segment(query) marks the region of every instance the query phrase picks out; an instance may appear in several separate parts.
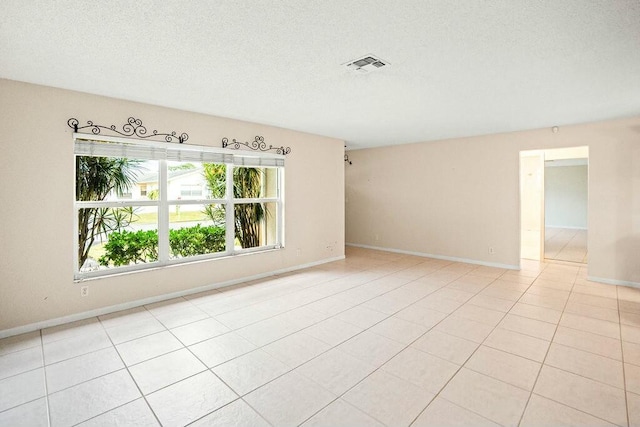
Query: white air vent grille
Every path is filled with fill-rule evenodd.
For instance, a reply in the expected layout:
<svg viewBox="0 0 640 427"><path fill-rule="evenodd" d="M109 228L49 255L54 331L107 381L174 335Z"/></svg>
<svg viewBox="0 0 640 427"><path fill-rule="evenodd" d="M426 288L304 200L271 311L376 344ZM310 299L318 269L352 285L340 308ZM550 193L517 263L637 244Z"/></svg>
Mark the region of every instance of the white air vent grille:
<svg viewBox="0 0 640 427"><path fill-rule="evenodd" d="M365 74L378 69L389 66L388 62L374 55L367 55L360 58L349 62L344 64L348 70L354 73L359 74Z"/></svg>

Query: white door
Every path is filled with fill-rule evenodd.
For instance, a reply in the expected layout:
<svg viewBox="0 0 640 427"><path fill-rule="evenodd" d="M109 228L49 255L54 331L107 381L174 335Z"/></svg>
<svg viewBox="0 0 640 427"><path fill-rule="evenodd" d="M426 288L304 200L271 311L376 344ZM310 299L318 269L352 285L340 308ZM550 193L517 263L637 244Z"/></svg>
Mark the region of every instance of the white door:
<svg viewBox="0 0 640 427"><path fill-rule="evenodd" d="M520 153L520 181L521 203L521 258L537 260L543 260L544 240L544 152L540 150L524 151Z"/></svg>

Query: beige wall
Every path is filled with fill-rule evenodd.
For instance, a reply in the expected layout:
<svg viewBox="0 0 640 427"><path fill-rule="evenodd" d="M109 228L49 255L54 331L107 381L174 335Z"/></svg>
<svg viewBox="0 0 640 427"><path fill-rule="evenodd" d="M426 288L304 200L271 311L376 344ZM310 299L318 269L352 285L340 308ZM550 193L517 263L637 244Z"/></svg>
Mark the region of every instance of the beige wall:
<svg viewBox="0 0 640 427"><path fill-rule="evenodd" d="M588 165L577 165L575 166L545 166L545 227L587 228L588 190Z"/></svg>
<svg viewBox="0 0 640 427"><path fill-rule="evenodd" d="M344 174L342 141L261 125L5 80L0 80L0 121L2 152L0 177L0 331L110 306L284 269L344 256ZM292 152L286 159L285 186L285 249L189 264L92 280L83 283L89 285L89 297L80 298L80 284L73 281L73 252L74 248L73 207L74 167L72 133L66 121L73 116L82 123L91 120L99 124L123 125L130 116L141 119L148 130L188 132L188 143L220 147L222 137L248 141L261 134L269 144L291 146Z"/></svg>
<svg viewBox="0 0 640 427"><path fill-rule="evenodd" d="M518 167L520 150L582 146L589 146L589 187L588 220L589 276L606 280L640 283L640 117L628 119L562 127L557 134L547 129L351 151L349 155L353 163L345 171L346 199L346 239L348 243L466 259L486 263L519 266L519 188ZM489 245L495 248L495 255L488 254Z"/></svg>

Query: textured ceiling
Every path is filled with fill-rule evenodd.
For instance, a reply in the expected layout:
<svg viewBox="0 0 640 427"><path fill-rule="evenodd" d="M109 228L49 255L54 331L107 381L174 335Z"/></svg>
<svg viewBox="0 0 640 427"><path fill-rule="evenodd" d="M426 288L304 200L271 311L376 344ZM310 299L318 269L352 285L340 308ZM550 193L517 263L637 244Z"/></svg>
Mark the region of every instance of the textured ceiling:
<svg viewBox="0 0 640 427"><path fill-rule="evenodd" d="M503 132L601 120L640 114L640 0L503 0L485 1L417 0L309 0L235 1L216 0L98 1L2 0L0 4L0 77L284 127L344 139L350 149ZM352 75L340 65L370 52L390 62L391 66L366 75Z"/></svg>

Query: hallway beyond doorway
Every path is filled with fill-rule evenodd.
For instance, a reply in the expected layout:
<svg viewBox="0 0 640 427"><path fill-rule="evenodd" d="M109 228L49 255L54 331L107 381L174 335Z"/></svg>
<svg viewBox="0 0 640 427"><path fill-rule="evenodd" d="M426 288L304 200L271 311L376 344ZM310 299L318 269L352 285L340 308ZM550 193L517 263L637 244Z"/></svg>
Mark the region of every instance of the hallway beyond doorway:
<svg viewBox="0 0 640 427"><path fill-rule="evenodd" d="M581 263L587 264L587 230L581 229L556 228L548 227L545 230L545 238L544 255L545 259L549 259Z"/></svg>

